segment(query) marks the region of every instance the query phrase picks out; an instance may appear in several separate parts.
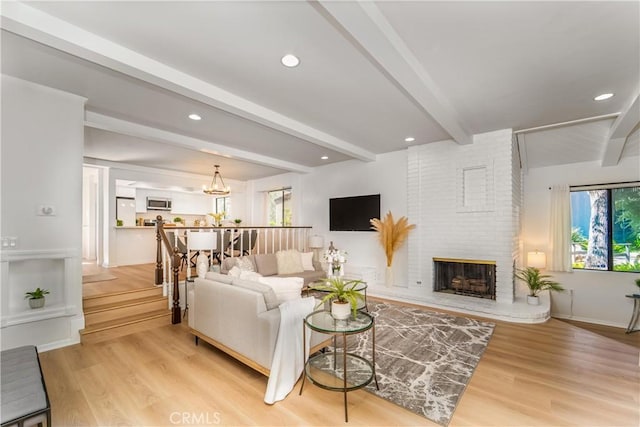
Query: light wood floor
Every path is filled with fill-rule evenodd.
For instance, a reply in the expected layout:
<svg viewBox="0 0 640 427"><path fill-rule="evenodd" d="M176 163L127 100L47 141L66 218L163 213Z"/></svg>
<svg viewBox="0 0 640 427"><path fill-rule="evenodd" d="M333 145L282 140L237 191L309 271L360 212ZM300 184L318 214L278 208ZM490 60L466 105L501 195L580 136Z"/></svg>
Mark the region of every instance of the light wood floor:
<svg viewBox="0 0 640 427"><path fill-rule="evenodd" d="M51 401L54 425L132 425L139 426L186 425L344 425L342 395L307 384L301 397L297 388L283 401L271 406L262 403L267 379L204 343L196 347L183 324L165 326L99 343L73 346L42 353L41 360ZM492 339L455 412L450 426L553 426L562 425L593 426L638 426L640 422L640 372L637 348L562 321L554 319L542 325L526 325L498 322ZM435 425L427 420L362 390L349 393L349 425Z"/></svg>

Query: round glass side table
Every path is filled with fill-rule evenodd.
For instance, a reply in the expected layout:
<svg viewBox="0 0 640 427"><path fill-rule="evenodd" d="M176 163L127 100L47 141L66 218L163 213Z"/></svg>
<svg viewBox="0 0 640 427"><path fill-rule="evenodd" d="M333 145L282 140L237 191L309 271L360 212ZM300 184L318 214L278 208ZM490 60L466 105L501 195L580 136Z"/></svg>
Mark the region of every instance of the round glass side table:
<svg viewBox="0 0 640 427"><path fill-rule="evenodd" d="M332 317L330 311L320 310L310 314L303 320L303 343L306 342L306 328L325 334L333 335L333 351L320 352L310 357L306 363L299 393L301 396L306 379L319 387L329 390L342 392L344 396L345 422L348 422L347 401L347 392L362 388L374 381L378 390L378 384L375 372L375 325L374 318L366 312L357 311L355 319L352 314L347 320L337 320ZM362 333L370 330L372 334L372 356L370 361L361 356L347 351L347 336ZM342 336L342 349L337 348L337 339ZM304 352L305 359L309 356Z"/></svg>

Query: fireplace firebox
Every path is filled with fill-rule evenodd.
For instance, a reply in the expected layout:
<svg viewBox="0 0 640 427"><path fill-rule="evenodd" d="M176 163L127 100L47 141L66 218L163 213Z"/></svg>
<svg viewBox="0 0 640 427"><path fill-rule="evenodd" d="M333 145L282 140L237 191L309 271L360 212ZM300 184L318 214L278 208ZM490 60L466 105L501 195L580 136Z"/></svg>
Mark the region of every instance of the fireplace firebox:
<svg viewBox="0 0 640 427"><path fill-rule="evenodd" d="M463 295L495 300L496 298L496 283L495 279L496 273L496 265L495 261L472 260L443 258L433 258L434 266L434 278L433 291L438 292Z"/></svg>

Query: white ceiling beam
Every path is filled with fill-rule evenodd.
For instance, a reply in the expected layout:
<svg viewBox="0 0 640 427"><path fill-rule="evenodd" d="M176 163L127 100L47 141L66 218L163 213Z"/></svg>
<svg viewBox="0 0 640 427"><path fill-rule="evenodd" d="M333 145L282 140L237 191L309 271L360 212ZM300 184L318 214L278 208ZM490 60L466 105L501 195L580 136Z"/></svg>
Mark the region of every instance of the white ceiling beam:
<svg viewBox="0 0 640 427"><path fill-rule="evenodd" d="M628 137L640 122L640 95L636 95L635 99L631 103L618 117L612 125L608 135L601 163L602 166L614 166L618 164Z"/></svg>
<svg viewBox="0 0 640 427"><path fill-rule="evenodd" d="M249 162L285 170L290 172L307 173L311 172L313 168L254 153L207 141L135 123L93 112L85 111L85 126L150 140L188 149Z"/></svg>
<svg viewBox="0 0 640 427"><path fill-rule="evenodd" d="M0 27L9 31L62 51L133 77L279 131L363 161L376 161L376 154L353 144L267 108L143 55L20 2L6 1L2 2Z"/></svg>
<svg viewBox="0 0 640 427"><path fill-rule="evenodd" d="M374 3L375 2L338 2L331 0L319 0L321 1L312 3L320 13L342 29L356 45L383 73L391 81L398 87L432 118L459 144L472 144L473 135L465 129L459 116L445 95Z"/></svg>

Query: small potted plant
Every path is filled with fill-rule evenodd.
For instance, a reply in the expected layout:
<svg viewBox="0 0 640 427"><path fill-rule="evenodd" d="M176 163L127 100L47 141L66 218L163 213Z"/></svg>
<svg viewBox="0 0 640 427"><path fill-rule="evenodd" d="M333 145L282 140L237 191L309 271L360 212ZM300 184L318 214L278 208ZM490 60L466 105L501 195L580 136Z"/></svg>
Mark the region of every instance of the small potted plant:
<svg viewBox="0 0 640 427"><path fill-rule="evenodd" d="M564 289L560 284L554 281L550 280L551 276L549 275L541 274L538 268L534 267L529 267L525 269L516 271L516 277L525 282L529 289L529 293L527 296L527 302L532 305L539 305L539 300L538 296L539 292L546 290L562 292Z"/></svg>
<svg viewBox="0 0 640 427"><path fill-rule="evenodd" d="M29 306L33 309L38 308L42 308L45 303L45 295L50 293L47 289L42 289L38 287L36 290L27 292L25 294L25 299L29 299Z"/></svg>
<svg viewBox="0 0 640 427"><path fill-rule="evenodd" d="M177 224L183 224L184 221L183 220L181 217L175 217L173 220L174 223Z"/></svg>
<svg viewBox="0 0 640 427"><path fill-rule="evenodd" d="M343 320L348 318L351 312L355 319L358 306L358 300L364 301L364 297L362 293L354 288L363 281L359 280L345 280L341 277L330 277L322 280L322 284L313 287L312 289L327 293L320 302L317 307L322 306L326 301L331 301L331 313L334 318L338 320Z"/></svg>
<svg viewBox="0 0 640 427"><path fill-rule="evenodd" d="M238 218L236 218L235 220L234 218L234 222L238 227L241 224L242 220Z"/></svg>

